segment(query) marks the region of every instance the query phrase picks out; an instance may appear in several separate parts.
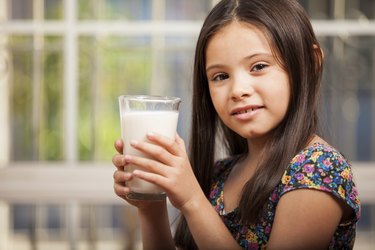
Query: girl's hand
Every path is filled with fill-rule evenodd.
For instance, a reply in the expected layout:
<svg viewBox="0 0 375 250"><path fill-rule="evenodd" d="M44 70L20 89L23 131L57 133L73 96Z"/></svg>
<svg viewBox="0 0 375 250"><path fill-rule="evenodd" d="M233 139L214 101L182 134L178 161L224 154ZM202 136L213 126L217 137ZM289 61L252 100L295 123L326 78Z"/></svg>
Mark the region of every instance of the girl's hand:
<svg viewBox="0 0 375 250"><path fill-rule="evenodd" d="M133 173L125 172L124 169L125 165L127 164L124 157L122 153L123 151L123 141L119 139L115 141L114 145L116 150L119 154L114 155L112 159L113 163L117 169L114 173L114 190L117 196L118 196L125 200L130 204L141 209L146 209L152 205L153 207L156 202L166 202L164 201L141 201L131 200L126 197L130 192L130 188L125 185L125 183L133 178Z"/></svg>
<svg viewBox="0 0 375 250"><path fill-rule="evenodd" d="M126 163L132 163L144 170L134 170L132 176L122 177L125 179L129 179L135 177L139 178L159 186L164 189L172 205L183 212L184 209L188 208L190 204L196 204L200 202L200 199L205 199L204 193L201 189L199 184L195 177L188 159L184 142L177 133L174 140L158 134L149 133L146 138L151 142L132 142L131 146L140 151L152 157L154 159L150 159L136 156L126 155L124 158ZM121 195L127 192L127 190L118 190Z"/></svg>
<svg viewBox="0 0 375 250"><path fill-rule="evenodd" d="M187 156L184 141L176 134L174 139L155 134L147 134L148 141L136 142L132 142L131 146L147 155L153 159L130 155L125 155L125 161L138 166L141 170L133 170L133 176L144 180L159 186L165 191L172 205L181 211L187 222L191 233L199 249L210 249L214 248L223 249L239 249L240 247L231 234L211 204L205 196L193 172ZM154 214L152 209L142 210L140 212L143 243L145 249L175 249L170 231L170 227L166 210L158 207L162 212L158 212L158 209ZM154 243L156 238L159 243ZM210 229L215 228L214 233Z"/></svg>

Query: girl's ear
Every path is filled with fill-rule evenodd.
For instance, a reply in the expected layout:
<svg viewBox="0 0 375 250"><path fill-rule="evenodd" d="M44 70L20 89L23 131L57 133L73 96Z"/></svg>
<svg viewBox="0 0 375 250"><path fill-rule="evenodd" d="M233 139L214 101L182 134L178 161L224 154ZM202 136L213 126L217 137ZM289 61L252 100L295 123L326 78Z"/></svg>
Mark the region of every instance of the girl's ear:
<svg viewBox="0 0 375 250"><path fill-rule="evenodd" d="M323 49L316 44L314 44L313 47L314 53L316 57L319 67L321 67L324 59L324 53Z"/></svg>

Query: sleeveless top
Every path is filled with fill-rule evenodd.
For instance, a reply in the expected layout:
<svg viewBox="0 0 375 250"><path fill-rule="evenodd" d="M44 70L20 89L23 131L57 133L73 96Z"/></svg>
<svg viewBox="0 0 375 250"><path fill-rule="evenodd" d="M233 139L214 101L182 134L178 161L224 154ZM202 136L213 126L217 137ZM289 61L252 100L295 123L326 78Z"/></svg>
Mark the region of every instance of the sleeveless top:
<svg viewBox="0 0 375 250"><path fill-rule="evenodd" d="M265 249L270 235L277 205L282 195L290 191L305 188L324 191L342 200L352 208L354 216L348 221L339 225L336 230L330 242L329 249L352 249L354 244L356 229L356 224L360 217L360 202L350 166L343 156L334 148L316 142L315 144L299 152L292 160L285 171L280 181L271 194L266 205L267 209L257 224L249 225L244 225L239 222L238 207L232 211L224 211L223 194L224 183L228 176L238 157L233 157L218 161L215 165L216 173L209 198L211 203L220 216L227 227L240 246L246 249Z"/></svg>

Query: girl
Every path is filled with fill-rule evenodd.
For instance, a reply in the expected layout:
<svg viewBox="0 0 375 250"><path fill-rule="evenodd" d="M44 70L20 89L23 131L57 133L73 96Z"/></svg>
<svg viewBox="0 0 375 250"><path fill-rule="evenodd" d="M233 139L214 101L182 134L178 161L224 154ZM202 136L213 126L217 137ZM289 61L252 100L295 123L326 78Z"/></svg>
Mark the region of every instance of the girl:
<svg viewBox="0 0 375 250"><path fill-rule="evenodd" d="M116 167L114 189L116 194L138 208L141 225L143 245L145 249L240 249L351 249L354 243L356 223L360 215L360 205L350 166L340 153L317 135L319 90L322 71L323 55L308 18L302 7L295 0L223 0L216 5L204 22L197 44L195 58L192 128L189 159L183 141L178 135L173 139L150 133L147 138L153 143L133 142L131 146L151 156L156 160L120 154L114 156L113 162ZM135 177L154 183L164 189L172 205L181 211L181 218L173 239L168 220L166 202L132 201L125 198L130 189L123 184ZM219 142L223 142L228 155L226 159L215 162ZM122 170L127 163L134 163L146 170L126 173ZM118 152L122 152L122 141L116 141L115 146Z"/></svg>

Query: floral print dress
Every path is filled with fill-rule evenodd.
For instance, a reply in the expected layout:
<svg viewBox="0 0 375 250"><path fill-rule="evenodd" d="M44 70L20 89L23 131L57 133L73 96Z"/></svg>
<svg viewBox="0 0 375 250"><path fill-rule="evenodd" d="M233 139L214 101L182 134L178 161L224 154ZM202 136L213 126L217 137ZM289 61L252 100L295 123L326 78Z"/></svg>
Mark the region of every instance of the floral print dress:
<svg viewBox="0 0 375 250"><path fill-rule="evenodd" d="M358 195L357 189L353 181L353 175L350 166L342 155L335 149L329 146L317 143L303 150L294 157L285 171L279 183L269 197L267 204L267 211L257 224L251 225L243 225L239 222L238 209L229 212L224 210L223 193L224 183L236 161L236 157L225 159L216 163L217 175L211 190L210 197L210 201L218 213L233 236L244 249L265 249L270 235L277 205L282 195L290 191L298 189L313 189L327 192L342 200L353 209L353 216L350 221L343 223L338 226L330 243L329 249L352 249L354 244L356 229L356 224L360 216L360 201Z"/></svg>

